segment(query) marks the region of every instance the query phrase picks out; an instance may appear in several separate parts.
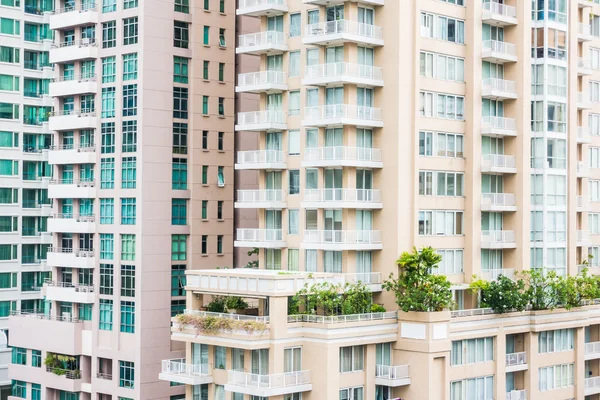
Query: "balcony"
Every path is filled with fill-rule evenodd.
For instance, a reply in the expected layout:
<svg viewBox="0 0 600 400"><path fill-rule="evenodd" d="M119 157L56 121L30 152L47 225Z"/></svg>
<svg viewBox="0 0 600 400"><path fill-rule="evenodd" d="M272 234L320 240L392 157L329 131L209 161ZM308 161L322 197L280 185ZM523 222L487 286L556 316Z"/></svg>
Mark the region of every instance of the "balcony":
<svg viewBox="0 0 600 400"><path fill-rule="evenodd" d="M497 26L503 26L516 25L518 22L516 8L511 6L492 1L482 3L482 22L486 24Z"/></svg>
<svg viewBox="0 0 600 400"><path fill-rule="evenodd" d="M382 365L376 365L375 384L384 386L393 387L405 386L410 384L409 365L390 366Z"/></svg>
<svg viewBox="0 0 600 400"><path fill-rule="evenodd" d="M268 16L267 17L283 14L288 12L287 0L240 0L236 14L239 15L244 15L258 17Z"/></svg>
<svg viewBox="0 0 600 400"><path fill-rule="evenodd" d="M577 230L576 233L576 246L579 247L584 247L591 246L589 231L585 230Z"/></svg>
<svg viewBox="0 0 600 400"><path fill-rule="evenodd" d="M237 190L237 200L235 203L235 208L269 209L283 209L287 207L284 197L284 190L259 189L261 190Z"/></svg>
<svg viewBox="0 0 600 400"><path fill-rule="evenodd" d="M597 359L600 358L600 341L596 342L591 342L585 343L585 360Z"/></svg>
<svg viewBox="0 0 600 400"><path fill-rule="evenodd" d="M579 126L577 132L577 143L583 144L587 143L591 143L591 137L589 127L583 127Z"/></svg>
<svg viewBox="0 0 600 400"><path fill-rule="evenodd" d="M578 92L577 95L577 100L576 105L577 103L577 109L581 110L590 109L592 108L592 105L589 94L584 92Z"/></svg>
<svg viewBox="0 0 600 400"><path fill-rule="evenodd" d="M53 232L76 233L95 233L95 220L94 215L83 215L63 214L59 213L51 216L48 220L48 231Z"/></svg>
<svg viewBox="0 0 600 400"><path fill-rule="evenodd" d="M71 179L65 180L57 179L53 179L48 186L48 198L96 198L96 191L95 182L93 179L85 180Z"/></svg>
<svg viewBox="0 0 600 400"><path fill-rule="evenodd" d="M82 348L82 333L84 325L81 321L67 317L47 316L43 314L27 313L14 311L9 318L9 324L11 333L10 338L10 345L17 347L31 347L31 343L36 343L38 348L42 348L47 351L64 354L75 355L81 354Z"/></svg>
<svg viewBox="0 0 600 400"><path fill-rule="evenodd" d="M515 231L503 230L499 230L495 231L482 231L481 236L481 249L511 249L516 248L516 244Z"/></svg>
<svg viewBox="0 0 600 400"><path fill-rule="evenodd" d="M576 201L577 212L585 212L589 211L589 207L590 207L587 197L581 196L577 196Z"/></svg>
<svg viewBox="0 0 600 400"><path fill-rule="evenodd" d="M90 304L94 303L95 295L94 286L88 285L82 285L64 282L58 282L48 281L44 283L44 287L42 291L43 295L49 300L62 302L66 302Z"/></svg>
<svg viewBox="0 0 600 400"><path fill-rule="evenodd" d="M302 40L304 45L342 45L349 42L360 45L373 46L383 46L384 42L383 37L383 31L382 27L348 20L337 20L335 21L320 22L306 26Z"/></svg>
<svg viewBox="0 0 600 400"><path fill-rule="evenodd" d="M527 391L525 390L512 390L514 391L507 392L506 395L506 400L527 400Z"/></svg>
<svg viewBox="0 0 600 400"><path fill-rule="evenodd" d="M482 160L481 171L487 173L495 173L499 174L508 173L517 173L516 164L516 160L514 156L498 154L484 154Z"/></svg>
<svg viewBox="0 0 600 400"><path fill-rule="evenodd" d="M264 111L244 112L238 113L237 124L234 129L237 131L278 131L287 130L287 123L285 113L280 110L266 110Z"/></svg>
<svg viewBox="0 0 600 400"><path fill-rule="evenodd" d="M247 394L254 396L264 397L279 396L287 394L298 393L312 390L312 386L310 378L310 371L302 371L264 375L253 374L240 371L229 370L227 382L225 385L225 391Z"/></svg>
<svg viewBox="0 0 600 400"><path fill-rule="evenodd" d="M51 164L65 165L66 164L70 165L75 164L94 164L96 161L95 145L88 145L75 147L72 145L65 146L61 145L59 146L51 146L48 153L48 162Z"/></svg>
<svg viewBox="0 0 600 400"><path fill-rule="evenodd" d="M252 93L268 93L286 91L288 90L287 79L287 74L281 71L264 71L240 74L238 76L238 84L235 89L237 93L247 92Z"/></svg>
<svg viewBox="0 0 600 400"><path fill-rule="evenodd" d="M517 60L516 46L510 43L493 40L484 40L482 43L482 60L494 63L499 63L516 62Z"/></svg>
<svg viewBox="0 0 600 400"><path fill-rule="evenodd" d="M516 194L500 193L482 193L481 210L484 211L517 211L516 200Z"/></svg>
<svg viewBox="0 0 600 400"><path fill-rule="evenodd" d="M161 380L173 382L181 384L194 385L208 384L213 382L212 369L210 364L190 364L186 363L186 359L173 359L169 360L162 360L161 367L161 371L158 378Z"/></svg>
<svg viewBox="0 0 600 400"><path fill-rule="evenodd" d="M588 163L584 161L578 161L577 163L576 176L579 178L589 178L590 173L588 165Z"/></svg>
<svg viewBox="0 0 600 400"><path fill-rule="evenodd" d="M50 15L49 20L50 29L56 30L74 27L84 25L94 25L99 22L98 11L95 3L90 4L81 4L78 6L73 6L57 10Z"/></svg>
<svg viewBox="0 0 600 400"><path fill-rule="evenodd" d="M332 105L305 107L305 115L302 121L302 126L313 127L327 127L335 125L347 125L376 128L383 127L382 109L377 108L343 104Z"/></svg>
<svg viewBox="0 0 600 400"><path fill-rule="evenodd" d="M509 136L517 136L516 123L516 119L512 118L499 117L495 116L482 116L481 128L482 134L488 136L500 137Z"/></svg>
<svg viewBox="0 0 600 400"><path fill-rule="evenodd" d="M585 385L584 394L585 396L589 396L600 393L600 376L596 376L596 377L585 378Z"/></svg>
<svg viewBox="0 0 600 400"><path fill-rule="evenodd" d="M357 251L366 250L378 250L382 249L381 232L377 230L305 230L303 240L301 246L303 249L326 250L336 251L353 250Z"/></svg>
<svg viewBox="0 0 600 400"><path fill-rule="evenodd" d="M283 237L283 233L281 229L237 229L236 235L236 240L234 243L234 247L266 248L275 249L280 249L286 247L286 243Z"/></svg>
<svg viewBox="0 0 600 400"><path fill-rule="evenodd" d="M55 97L69 96L92 93L96 94L98 89L97 77L94 73L82 76L71 76L56 78L49 83L49 92L50 96Z"/></svg>
<svg viewBox="0 0 600 400"><path fill-rule="evenodd" d="M593 41L592 29L590 24L580 23L578 23L578 31L577 38L579 42Z"/></svg>
<svg viewBox="0 0 600 400"><path fill-rule="evenodd" d="M485 78L482 82L482 98L489 99L498 100L502 100L517 99L516 82L508 80L492 78ZM489 3L483 3L486 4L491 4Z"/></svg>
<svg viewBox="0 0 600 400"><path fill-rule="evenodd" d="M333 5L343 5L347 0L302 0L303 4L310 5L332 6ZM383 6L386 0L360 0L360 3L375 6Z"/></svg>
<svg viewBox="0 0 600 400"><path fill-rule="evenodd" d="M482 271L481 275L484 280L491 281L496 281L499 277L500 276L504 276L510 279L514 278L515 269L513 268L499 268L501 269L497 269L483 270Z"/></svg>
<svg viewBox="0 0 600 400"><path fill-rule="evenodd" d="M43 382L46 387L55 391L78 392L82 391L82 371L69 369L53 368L47 366L40 368L29 365L10 364L9 368L11 377L20 381L27 380L35 382Z"/></svg>
<svg viewBox="0 0 600 400"><path fill-rule="evenodd" d="M361 168L383 168L382 157L382 151L378 149L359 147L328 146L326 147L305 148L304 153L304 159L302 162L302 167L338 167L343 166Z"/></svg>
<svg viewBox="0 0 600 400"><path fill-rule="evenodd" d="M527 356L526 352L519 352L513 353L506 354L506 372L513 372L526 370L528 368L527 361Z"/></svg>
<svg viewBox="0 0 600 400"><path fill-rule="evenodd" d="M59 63L64 63L77 60L86 60L98 58L98 49L97 42L93 39L86 38L86 39L77 40L70 42L63 42L53 46L49 54L49 62L54 64Z"/></svg>
<svg viewBox="0 0 600 400"><path fill-rule="evenodd" d="M280 170L287 169L287 165L285 159L285 153L280 150L258 150L254 151L241 151L237 152L237 161L235 165L235 169L240 170L259 170L263 169L270 170Z"/></svg>
<svg viewBox="0 0 600 400"><path fill-rule="evenodd" d="M592 75L593 73L591 62L589 58L587 59L579 57L577 61L577 71L579 76L583 76Z"/></svg>
<svg viewBox="0 0 600 400"><path fill-rule="evenodd" d="M285 52L288 50L286 39L283 32L273 31L263 31L239 36L238 46L236 49L236 54L250 54L254 55L273 54L277 54Z"/></svg>
<svg viewBox="0 0 600 400"><path fill-rule="evenodd" d="M310 86L332 86L336 85L351 84L370 87L383 87L383 69L379 67L375 67L367 65L339 62L341 63L330 63L307 66L305 68L305 75L301 85Z"/></svg>
<svg viewBox="0 0 600 400"><path fill-rule="evenodd" d="M97 120L95 110L68 110L66 111L54 111L49 118L49 130L54 131L67 131L87 129L92 129L97 127Z"/></svg>
<svg viewBox="0 0 600 400"><path fill-rule="evenodd" d="M47 264L51 266L74 268L91 269L95 267L95 258L94 251L89 249L78 249L55 247L48 248L47 260Z"/></svg>
<svg viewBox="0 0 600 400"><path fill-rule="evenodd" d="M301 207L304 208L329 208L340 209L344 208L349 209L382 209L381 191L377 189L347 189L339 188L337 189L306 189Z"/></svg>

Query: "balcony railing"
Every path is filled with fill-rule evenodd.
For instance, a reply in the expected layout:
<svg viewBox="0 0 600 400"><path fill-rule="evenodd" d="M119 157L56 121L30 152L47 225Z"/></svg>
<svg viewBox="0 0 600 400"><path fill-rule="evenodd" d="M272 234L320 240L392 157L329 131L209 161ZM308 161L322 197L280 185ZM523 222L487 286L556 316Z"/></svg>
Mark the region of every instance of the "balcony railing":
<svg viewBox="0 0 600 400"><path fill-rule="evenodd" d="M357 202L374 203L381 203L381 191L377 189L351 189L337 188L335 189L306 189L304 193L304 201L311 202L348 202L353 203Z"/></svg>
<svg viewBox="0 0 600 400"><path fill-rule="evenodd" d="M356 105L337 104L333 105L305 107L305 119L310 120L317 120L342 118L382 122L382 109L378 108L358 106Z"/></svg>
<svg viewBox="0 0 600 400"><path fill-rule="evenodd" d="M581 69L591 69L591 63L590 59L583 58L579 57L577 60L577 67Z"/></svg>
<svg viewBox="0 0 600 400"><path fill-rule="evenodd" d="M577 92L577 104L581 106L585 106L590 101L590 97L588 93L584 92Z"/></svg>
<svg viewBox="0 0 600 400"><path fill-rule="evenodd" d="M78 380L76 379L81 379L81 370L70 370L59 368L46 366L46 371L54 374L59 376L63 376L67 378L67 379Z"/></svg>
<svg viewBox="0 0 600 400"><path fill-rule="evenodd" d="M451 311L451 317L454 318L467 317L474 316L487 315L494 314L494 310L490 308L479 308L477 309L457 310Z"/></svg>
<svg viewBox="0 0 600 400"><path fill-rule="evenodd" d="M375 67L367 65L340 62L338 63L330 63L307 66L305 70L305 79L312 79L335 78L342 77L347 77L359 79L379 80L383 80L383 69L379 67Z"/></svg>
<svg viewBox="0 0 600 400"><path fill-rule="evenodd" d="M483 157L484 164L490 167L497 168L516 168L516 158L510 155L492 154L484 154Z"/></svg>
<svg viewBox="0 0 600 400"><path fill-rule="evenodd" d="M285 4L284 0L240 0L239 3L239 7L240 9L244 8L248 8L261 6L276 5L285 5Z"/></svg>
<svg viewBox="0 0 600 400"><path fill-rule="evenodd" d="M204 311L196 310L185 309L183 314L195 315L205 317L211 317L241 321L259 322L267 324L271 321L269 316L258 316L246 315L230 313L221 313Z"/></svg>
<svg viewBox="0 0 600 400"><path fill-rule="evenodd" d="M343 323L370 321L397 320L397 312L393 311L391 312L369 313L344 315L326 316L307 314L288 315L287 320L288 323L294 323L298 322L326 324Z"/></svg>
<svg viewBox="0 0 600 400"><path fill-rule="evenodd" d="M591 25L589 24L582 23L578 23L578 33L581 35L591 36L592 32Z"/></svg>
<svg viewBox="0 0 600 400"><path fill-rule="evenodd" d="M513 278L515 273L515 269L513 268L500 268L498 269L482 270L482 278L489 281L493 281L498 280L499 276L503 276L507 277L511 279Z"/></svg>
<svg viewBox="0 0 600 400"><path fill-rule="evenodd" d="M238 86L251 86L269 84L278 84L282 85L287 83L287 73L280 71L271 70L267 71L263 71L240 74L238 76Z"/></svg>
<svg viewBox="0 0 600 400"><path fill-rule="evenodd" d="M107 380L112 380L112 374L105 373L99 372L98 372L96 376L98 379Z"/></svg>
<svg viewBox="0 0 600 400"><path fill-rule="evenodd" d="M482 3L482 10L485 12L489 12L492 14L500 15L500 16L512 18L516 18L517 15L515 7L503 4L493 1L492 1Z"/></svg>
<svg viewBox="0 0 600 400"><path fill-rule="evenodd" d="M285 124L286 120L285 113L280 110L267 110L263 111L245 112L238 113L238 125L250 125L270 123L279 124Z"/></svg>
<svg viewBox="0 0 600 400"><path fill-rule="evenodd" d="M274 202L283 202L284 194L283 190L266 189L262 190L237 190L237 202L244 203Z"/></svg>
<svg viewBox="0 0 600 400"><path fill-rule="evenodd" d="M92 38L86 38L79 40L75 40L64 42L57 43L52 45L53 48L78 47L93 47L97 46L97 42L96 39Z"/></svg>
<svg viewBox="0 0 600 400"><path fill-rule="evenodd" d="M304 155L304 161L322 161L326 160L333 161L341 161L345 160L350 161L381 162L382 158L382 153L381 149L368 148L364 147L325 146L325 147L305 148Z"/></svg>
<svg viewBox="0 0 600 400"><path fill-rule="evenodd" d="M390 366L382 365L376 365L376 377L386 379L392 380L401 379L405 379L410 377L409 370L409 365Z"/></svg>
<svg viewBox="0 0 600 400"><path fill-rule="evenodd" d="M589 140L590 138L590 131L589 127L583 127L579 126L577 130L577 138L580 140Z"/></svg>
<svg viewBox="0 0 600 400"><path fill-rule="evenodd" d="M97 147L93 144L87 144L77 145L72 144L68 145L55 145L49 146L49 150L54 151L75 150L77 150L77 152L95 152L96 148Z"/></svg>
<svg viewBox="0 0 600 400"><path fill-rule="evenodd" d="M285 153L280 150L257 150L255 151L241 151L237 152L237 164L257 164L280 163L285 163Z"/></svg>
<svg viewBox="0 0 600 400"><path fill-rule="evenodd" d="M525 390L512 390L514 391L507 392L506 395L506 400L527 400L527 391Z"/></svg>
<svg viewBox="0 0 600 400"><path fill-rule="evenodd" d="M506 354L506 366L511 366L522 365L527 364L527 356L526 352L518 352L516 353L512 353Z"/></svg>
<svg viewBox="0 0 600 400"><path fill-rule="evenodd" d="M237 229L237 241L260 242L274 242L283 240L283 231L280 229Z"/></svg>
<svg viewBox="0 0 600 400"><path fill-rule="evenodd" d="M585 354L589 354L600 353L600 341L598 342L591 342L585 343Z"/></svg>
<svg viewBox="0 0 600 400"><path fill-rule="evenodd" d="M507 207L516 206L516 195L507 193L482 193L482 205L494 206L501 207Z"/></svg>
<svg viewBox="0 0 600 400"><path fill-rule="evenodd" d="M481 238L482 242L492 243L503 244L515 243L516 238L515 237L515 231L507 230L483 230Z"/></svg>
<svg viewBox="0 0 600 400"><path fill-rule="evenodd" d="M516 56L517 52L516 47L514 44L501 41L493 40L484 40L482 43L482 49L485 51L490 51L495 53L504 54L511 56Z"/></svg>
<svg viewBox="0 0 600 400"><path fill-rule="evenodd" d="M588 170L588 163L584 161L578 161L577 164L577 172L581 174L587 174Z"/></svg>
<svg viewBox="0 0 600 400"><path fill-rule="evenodd" d="M55 315L48 315L41 313L34 313L23 311L14 310L10 312L12 316L17 316L37 319L44 320L48 320L66 322L77 323L84 322L70 316L64 315L59 316Z"/></svg>
<svg viewBox="0 0 600 400"><path fill-rule="evenodd" d="M304 243L323 244L373 244L381 244L381 231L377 230L304 230Z"/></svg>
<svg viewBox="0 0 600 400"><path fill-rule="evenodd" d="M95 110L89 109L82 109L80 110L64 110L54 111L50 113L50 116L56 117L59 116L76 116L80 117L85 116L95 117L96 113L95 114Z"/></svg>
<svg viewBox="0 0 600 400"><path fill-rule="evenodd" d="M382 279L381 272L371 272L369 273L347 273L343 274L344 280L345 282L353 284L360 282L367 284L382 284Z"/></svg>
<svg viewBox="0 0 600 400"><path fill-rule="evenodd" d="M486 78L482 80L482 85L483 89L485 89L510 93L516 93L516 82L508 80L493 78Z"/></svg>
<svg viewBox="0 0 600 400"><path fill-rule="evenodd" d="M337 20L335 21L331 21L323 22L307 25L305 29L305 37L314 37L339 34L348 34L371 39L381 40L383 37L383 31L382 27L348 20Z"/></svg>
<svg viewBox="0 0 600 400"><path fill-rule="evenodd" d="M576 235L578 244L579 243L589 243L590 239L589 238L589 231L585 230L577 230L577 234Z"/></svg>
<svg viewBox="0 0 600 400"><path fill-rule="evenodd" d="M250 388L266 389L290 387L310 384L310 370L264 375L249 373L242 371L228 370L228 385L240 386Z"/></svg>
<svg viewBox="0 0 600 400"><path fill-rule="evenodd" d="M203 376L207 376L211 374L211 364L192 364L186 363L186 359L182 358L180 359L162 360L161 365L161 372L167 374L171 374L189 377L191 378L196 377Z"/></svg>
<svg viewBox="0 0 600 400"><path fill-rule="evenodd" d="M76 215L72 213L56 213L50 215L51 218L60 219L74 219L78 222L94 222L95 218L94 214L80 215Z"/></svg>
<svg viewBox="0 0 600 400"><path fill-rule="evenodd" d="M95 11L96 9L96 4L94 3L83 3L78 6L74 5L67 7L55 10L53 14L59 14L78 11L78 12L89 11Z"/></svg>
<svg viewBox="0 0 600 400"><path fill-rule="evenodd" d="M595 389L600 388L600 376L597 376L595 377L586 378L585 380L585 389Z"/></svg>
<svg viewBox="0 0 600 400"><path fill-rule="evenodd" d="M96 81L97 77L97 75L95 74L90 73L86 74L80 75L69 74L65 75L55 78L52 79L52 82L67 82L76 81L81 82Z"/></svg>
<svg viewBox="0 0 600 400"><path fill-rule="evenodd" d="M239 36L238 47L244 48L245 47L254 47L270 45L285 45L286 41L283 32L273 31L264 31L255 33L242 35Z"/></svg>
<svg viewBox="0 0 600 400"><path fill-rule="evenodd" d="M48 252L58 253L69 254L75 254L75 256L80 257L94 257L94 250L92 249L77 249L62 247L49 247Z"/></svg>
<svg viewBox="0 0 600 400"><path fill-rule="evenodd" d="M43 283L51 287L70 288L74 288L75 292L84 293L93 293L94 291L94 285L76 284L69 282L59 282L47 280Z"/></svg>
<svg viewBox="0 0 600 400"><path fill-rule="evenodd" d="M50 182L51 184L62 185L76 185L79 187L95 187L95 181L92 179L51 179Z"/></svg>

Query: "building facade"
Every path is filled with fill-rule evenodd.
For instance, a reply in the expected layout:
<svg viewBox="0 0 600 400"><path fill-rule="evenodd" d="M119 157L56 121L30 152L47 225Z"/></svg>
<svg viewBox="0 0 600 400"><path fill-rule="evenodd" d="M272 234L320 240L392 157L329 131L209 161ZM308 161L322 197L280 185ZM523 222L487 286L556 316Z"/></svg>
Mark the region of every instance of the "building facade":
<svg viewBox="0 0 600 400"><path fill-rule="evenodd" d="M16 304L9 320L9 340L13 357L9 367L13 398L71 400L183 399L184 388L158 380L161 359L183 356L184 346L170 342L170 318L185 309L185 270L193 268L233 266L233 238L235 7L232 1L174 2L111 0L100 2L61 0L35 16L52 35L54 41L36 43L37 57L29 56L25 44L24 67L17 60L14 70L44 78L50 102L43 95L31 102L39 112L27 111L27 98L14 94L26 104L12 131L37 133L35 142L26 141L28 148L50 142L39 155L21 151L21 141L13 153L26 160L39 158L40 167L23 167L24 172L36 173L34 183L15 176L15 187L38 188L40 199L48 199L52 207L39 206L36 213L46 212L49 249L42 248L32 259L43 259L39 270L50 272L37 284L45 301L31 305ZM26 67L35 61L36 70L30 73ZM17 113L3 104L3 111Z"/></svg>

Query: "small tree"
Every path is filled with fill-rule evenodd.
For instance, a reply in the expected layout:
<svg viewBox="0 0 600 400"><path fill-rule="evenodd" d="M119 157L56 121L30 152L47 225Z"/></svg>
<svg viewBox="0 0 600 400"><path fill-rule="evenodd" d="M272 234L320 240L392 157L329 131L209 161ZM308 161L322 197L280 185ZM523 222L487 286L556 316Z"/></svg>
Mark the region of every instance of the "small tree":
<svg viewBox="0 0 600 400"><path fill-rule="evenodd" d="M419 252L415 247L412 253L404 252L397 262L400 268L399 275L396 280L391 273L388 280L384 281L383 286L385 290L394 292L398 306L405 312L413 311L424 312L441 311L449 307L452 302L451 284L444 275L434 275L430 273L437 267L442 258L432 247L426 247Z"/></svg>
<svg viewBox="0 0 600 400"><path fill-rule="evenodd" d="M481 306L492 308L495 313L504 313L514 311L520 311L524 310L528 303L528 299L525 290L525 284L523 280L512 280L501 274L496 281L489 282L480 280L473 281L470 286L471 290L479 292Z"/></svg>
<svg viewBox="0 0 600 400"><path fill-rule="evenodd" d="M257 260L251 260L243 267L245 268L258 269L259 267L259 261ZM254 255L258 256L259 254L259 248L253 248L253 249L247 252L247 254L249 257Z"/></svg>
<svg viewBox="0 0 600 400"><path fill-rule="evenodd" d="M533 310L542 310L553 309L559 306L565 300L564 285L554 271L544 272L538 269L531 270L522 272L522 278L527 288L526 293L529 301Z"/></svg>
<svg viewBox="0 0 600 400"><path fill-rule="evenodd" d="M370 309L372 296L370 291L367 286L359 282L358 283L352 284L346 283L343 293L342 309L342 313L346 315L367 313Z"/></svg>

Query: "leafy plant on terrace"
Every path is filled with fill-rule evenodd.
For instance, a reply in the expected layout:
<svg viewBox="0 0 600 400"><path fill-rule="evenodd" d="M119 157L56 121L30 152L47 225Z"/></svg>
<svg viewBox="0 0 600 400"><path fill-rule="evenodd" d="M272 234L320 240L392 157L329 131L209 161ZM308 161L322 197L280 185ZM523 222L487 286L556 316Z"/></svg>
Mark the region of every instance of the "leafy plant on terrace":
<svg viewBox="0 0 600 400"><path fill-rule="evenodd" d="M263 333L267 327L264 322L256 321L236 320L222 317L191 314L180 314L176 316L178 328L181 332L186 326L192 326L197 335L204 334L215 334L221 332L229 333L235 330L244 330L247 334Z"/></svg>
<svg viewBox="0 0 600 400"><path fill-rule="evenodd" d="M370 312L371 306L371 293L367 286L360 282L352 284L348 283L344 285L337 285L327 282L323 282L310 285L306 284L291 300L288 300L288 312L291 314L297 314L299 309L304 309L306 313L328 316L358 314Z"/></svg>

